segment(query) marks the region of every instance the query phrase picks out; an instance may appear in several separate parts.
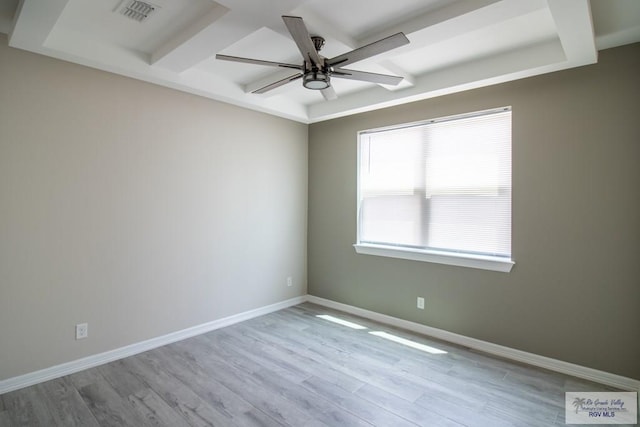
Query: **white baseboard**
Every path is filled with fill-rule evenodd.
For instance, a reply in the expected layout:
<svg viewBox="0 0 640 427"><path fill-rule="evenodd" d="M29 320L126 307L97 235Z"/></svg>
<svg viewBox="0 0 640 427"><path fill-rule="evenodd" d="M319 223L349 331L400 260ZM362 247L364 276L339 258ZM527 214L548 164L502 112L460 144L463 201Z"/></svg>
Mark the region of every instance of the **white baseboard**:
<svg viewBox="0 0 640 427"><path fill-rule="evenodd" d="M305 302L309 302L401 328L511 360L520 362L629 391L640 391L640 381L630 378L542 356L472 338L353 306L310 295L294 298L206 323L123 347L4 380L0 381L0 395L5 393L84 370L147 351L165 345L231 325Z"/></svg>
<svg viewBox="0 0 640 427"><path fill-rule="evenodd" d="M546 357L468 337L443 330L416 323L330 300L310 295L307 295L307 301L313 303L352 314L382 323L412 331L421 334L511 360L520 362L568 375L629 391L640 392L640 381L638 380Z"/></svg>
<svg viewBox="0 0 640 427"><path fill-rule="evenodd" d="M165 345L218 329L305 302L307 300L306 296L301 296L256 309L251 310L164 335L116 349L72 361L8 379L0 381L0 395L15 390L57 378L147 351Z"/></svg>

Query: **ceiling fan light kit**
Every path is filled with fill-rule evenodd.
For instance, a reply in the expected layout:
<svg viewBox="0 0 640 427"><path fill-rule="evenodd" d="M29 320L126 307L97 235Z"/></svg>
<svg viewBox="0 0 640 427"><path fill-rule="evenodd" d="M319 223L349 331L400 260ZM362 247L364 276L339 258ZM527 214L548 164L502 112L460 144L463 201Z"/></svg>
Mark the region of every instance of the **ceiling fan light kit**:
<svg viewBox="0 0 640 427"><path fill-rule="evenodd" d="M303 79L303 86L308 89L316 90L320 90L327 89L330 85L330 79L329 75L324 73L320 71L312 71L304 74Z"/></svg>
<svg viewBox="0 0 640 427"><path fill-rule="evenodd" d="M403 77L337 68L363 60L409 43L407 37L401 32L349 52L330 59L322 57L319 53L325 42L324 38L310 35L301 17L289 16L282 16L285 24L303 57L302 65L297 65L217 54L215 59L300 70L299 72L288 77L255 90L251 93L264 93L298 79L302 78L303 86L308 89L321 91L325 99L336 99L335 92L331 86L331 77L371 82L380 84L397 85L402 81Z"/></svg>

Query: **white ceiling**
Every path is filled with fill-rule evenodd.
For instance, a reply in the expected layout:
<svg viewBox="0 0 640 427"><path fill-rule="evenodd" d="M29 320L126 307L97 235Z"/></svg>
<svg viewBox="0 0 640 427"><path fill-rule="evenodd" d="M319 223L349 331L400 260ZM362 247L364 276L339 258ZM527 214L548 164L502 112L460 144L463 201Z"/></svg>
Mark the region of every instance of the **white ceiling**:
<svg viewBox="0 0 640 427"><path fill-rule="evenodd" d="M10 46L85 65L307 123L314 122L473 88L597 62L597 50L640 41L640 1L636 0L357 0L150 0L158 8L144 23L136 22L122 15L119 10L131 0L0 0L0 32L8 33ZM332 83L339 97L327 102L319 92L303 88L300 79L262 95L252 94L251 90L292 73L275 68L216 60L216 53L280 62L301 63L301 57L282 20L281 15L302 16L311 34L323 36L326 40L322 55L331 58L402 30L411 44L348 66L359 70L404 76L403 82L397 87L333 78Z"/></svg>

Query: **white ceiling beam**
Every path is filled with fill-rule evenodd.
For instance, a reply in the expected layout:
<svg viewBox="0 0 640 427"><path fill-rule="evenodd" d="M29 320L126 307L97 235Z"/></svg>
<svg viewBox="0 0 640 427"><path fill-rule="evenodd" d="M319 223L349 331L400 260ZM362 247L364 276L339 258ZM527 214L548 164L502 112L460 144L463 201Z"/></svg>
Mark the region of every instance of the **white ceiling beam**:
<svg viewBox="0 0 640 427"><path fill-rule="evenodd" d="M594 28L596 35L596 45L598 50L602 50L618 46L626 45L640 40L640 2L635 0L625 2L621 1L593 1L590 3L592 15L597 16L597 26L594 22Z"/></svg>
<svg viewBox="0 0 640 427"><path fill-rule="evenodd" d="M635 42L636 40L640 40L640 19L639 21L639 25L603 35L596 37L596 46L598 50L602 50Z"/></svg>
<svg viewBox="0 0 640 427"><path fill-rule="evenodd" d="M163 68L180 73L211 57L234 42L247 36L260 28L260 24L247 25L244 17L237 12L229 11L212 22L207 23L202 21L198 23L205 25L200 28L191 28L170 41L152 54L151 65Z"/></svg>
<svg viewBox="0 0 640 427"><path fill-rule="evenodd" d="M9 46L44 53L47 39L54 28L56 23L63 12L69 0L49 0L45 1L29 0L21 0L18 5L14 19L14 25L9 38Z"/></svg>
<svg viewBox="0 0 640 427"><path fill-rule="evenodd" d="M555 22L558 34L568 62L575 66L590 64L597 62L597 50L593 28L590 5L588 0L548 0L549 9Z"/></svg>
<svg viewBox="0 0 640 427"><path fill-rule="evenodd" d="M416 77L401 68L390 60L384 60L379 64L391 73L395 75L403 77L403 79L398 85L394 86L386 85L381 85L386 89L391 91L395 91L405 89L416 85Z"/></svg>
<svg viewBox="0 0 640 427"><path fill-rule="evenodd" d="M423 47L427 45L441 42L458 36L462 34L479 30L491 25L506 21L547 7L546 0L477 0L473 1L461 1L415 18L392 29L392 31L399 31L405 30L411 42ZM411 44L400 49L411 50Z"/></svg>
<svg viewBox="0 0 640 427"><path fill-rule="evenodd" d="M17 0L5 0L0 2L0 33L4 33L9 35L12 33L13 27L15 24L16 13L20 2Z"/></svg>
<svg viewBox="0 0 640 427"><path fill-rule="evenodd" d="M151 55L151 64L162 66L164 64L165 68L171 68L175 71L179 71L184 67L179 64L186 61L189 65L189 54L187 51L187 44L201 33L207 29L229 12L229 9L221 5L215 4L212 9L189 27L157 49ZM172 54L174 55L171 62L166 58ZM181 51L178 50L181 46L185 48ZM182 62L177 56L183 57ZM195 43L192 43L192 48Z"/></svg>

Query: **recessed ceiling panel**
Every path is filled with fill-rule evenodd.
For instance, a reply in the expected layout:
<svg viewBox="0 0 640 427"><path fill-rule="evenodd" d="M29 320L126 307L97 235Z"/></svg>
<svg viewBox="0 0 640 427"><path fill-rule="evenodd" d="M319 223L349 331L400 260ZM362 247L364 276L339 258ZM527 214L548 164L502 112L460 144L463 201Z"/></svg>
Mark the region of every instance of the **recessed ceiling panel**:
<svg viewBox="0 0 640 427"><path fill-rule="evenodd" d="M433 11L461 0L404 0L397 2L386 0L327 0L323 1L311 1L304 4L301 8L300 12L308 11L315 15L320 17L338 27L353 37L360 38L366 38L373 34L384 32L388 28L395 26L415 17Z"/></svg>
<svg viewBox="0 0 640 427"><path fill-rule="evenodd" d="M82 34L99 44L118 46L122 48L151 55L154 51L191 25L200 17L204 15L219 5L211 0L154 0L146 2L156 8L143 23L130 19L122 13L122 9L132 1L128 0L95 1L79 0L69 0L55 27L77 34Z"/></svg>
<svg viewBox="0 0 640 427"><path fill-rule="evenodd" d="M540 10L487 26L443 40L433 44L429 44L395 57L394 62L409 73L419 75L446 68L460 63L472 61L536 44L540 42L558 38L556 27L548 8Z"/></svg>
<svg viewBox="0 0 640 427"><path fill-rule="evenodd" d="M127 0L20 0L18 15L9 37L10 46L70 61L304 122L314 122L473 88L594 63L598 59L594 35L600 46L610 47L640 41L638 0L403 0L399 2L384 0L232 0L142 0L154 7L153 13L141 22L127 18L119 11ZM288 71L282 68L215 60L216 53L270 61L300 64L303 58L282 20L281 15L301 16L311 34L325 37L326 43L320 54L328 58L344 54L396 32L404 32L411 43L345 67L361 71L402 76L404 80L396 87L331 78L337 99L326 100L319 91L304 89L299 79L262 95L254 95L251 91L284 77Z"/></svg>

